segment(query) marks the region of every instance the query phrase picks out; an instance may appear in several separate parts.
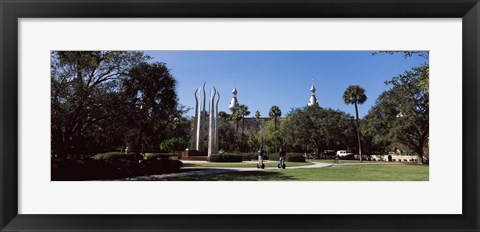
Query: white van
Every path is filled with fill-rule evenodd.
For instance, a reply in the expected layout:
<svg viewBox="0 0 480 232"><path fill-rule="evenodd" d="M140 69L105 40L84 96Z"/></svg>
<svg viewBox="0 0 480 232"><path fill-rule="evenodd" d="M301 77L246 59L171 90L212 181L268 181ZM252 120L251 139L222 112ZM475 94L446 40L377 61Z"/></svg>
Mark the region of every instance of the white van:
<svg viewBox="0 0 480 232"><path fill-rule="evenodd" d="M354 155L353 154L348 152L345 150L338 150L336 154L338 155L336 156L343 157L350 155Z"/></svg>

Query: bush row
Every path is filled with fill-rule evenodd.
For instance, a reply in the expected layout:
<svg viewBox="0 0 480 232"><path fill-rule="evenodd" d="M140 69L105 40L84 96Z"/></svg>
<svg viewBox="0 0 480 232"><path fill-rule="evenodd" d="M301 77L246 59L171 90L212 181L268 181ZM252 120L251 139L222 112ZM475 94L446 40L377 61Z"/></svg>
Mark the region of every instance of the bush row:
<svg viewBox="0 0 480 232"><path fill-rule="evenodd" d="M223 153L220 155L236 155L241 156L243 161L259 160L258 159L258 154L256 153ZM264 160L268 160L269 159L269 155L265 154L264 155Z"/></svg>
<svg viewBox="0 0 480 232"><path fill-rule="evenodd" d="M117 179L138 176L178 172L183 163L177 160L156 159L146 160L134 160L124 155L122 156L111 156L116 158L106 159L84 159L80 160L66 159L52 159L51 176L52 181L64 181L87 180Z"/></svg>
<svg viewBox="0 0 480 232"><path fill-rule="evenodd" d="M247 161L254 160L252 161L258 160L258 154L244 153L233 153L235 154L227 153L229 154L226 153L222 154L218 154L210 155L209 157L209 161L212 162L238 162ZM286 154L286 161L293 162L305 162L305 158L302 154L296 153L289 153L291 154ZM264 160L279 160L279 158L278 154L264 154L263 157Z"/></svg>
<svg viewBox="0 0 480 232"><path fill-rule="evenodd" d="M286 156L286 161L293 162L305 162L305 158L302 154L294 153L287 153ZM276 154L272 154L264 155L264 160L272 160L274 161L279 160L279 155L275 153ZM258 157L259 156L255 155L255 159L258 159Z"/></svg>
<svg viewBox="0 0 480 232"><path fill-rule="evenodd" d="M305 157L301 154L287 154L286 157L286 161L291 162L305 162Z"/></svg>
<svg viewBox="0 0 480 232"><path fill-rule="evenodd" d="M97 160L104 160L123 159L128 158L133 159L135 153L131 152L130 151L127 155L123 152L108 152L104 153L99 153L92 157L92 159ZM144 160L157 159L169 159L169 157L174 156L178 156L171 153L146 153L142 156ZM139 158L141 157L136 157Z"/></svg>
<svg viewBox="0 0 480 232"><path fill-rule="evenodd" d="M213 154L208 157L208 161L213 162L242 162L242 157L241 155L231 154Z"/></svg>
<svg viewBox="0 0 480 232"><path fill-rule="evenodd" d="M95 159L93 160L100 160L117 159L124 159L126 156L131 157L135 154L132 152L128 153L127 155L123 152L108 152L106 153L101 153L97 154L91 158Z"/></svg>
<svg viewBox="0 0 480 232"><path fill-rule="evenodd" d="M173 156L177 156L177 157L180 155L175 155L171 153L145 153L143 157L143 159L147 160L154 159L168 159Z"/></svg>

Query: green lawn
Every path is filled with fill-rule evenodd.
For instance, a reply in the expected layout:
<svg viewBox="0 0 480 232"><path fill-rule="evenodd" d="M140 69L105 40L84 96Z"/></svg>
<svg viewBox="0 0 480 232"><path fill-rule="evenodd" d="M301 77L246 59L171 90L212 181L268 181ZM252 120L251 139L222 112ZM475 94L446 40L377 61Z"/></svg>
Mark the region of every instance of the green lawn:
<svg viewBox="0 0 480 232"><path fill-rule="evenodd" d="M251 162L249 163L245 162L239 163L230 163L210 162L206 162L204 163L184 163L185 168L186 167L239 167L237 168L243 167L256 168L256 161L255 163ZM314 163L306 162L285 162L287 167L300 166L311 165ZM266 162L264 163L266 167L277 167L278 162Z"/></svg>
<svg viewBox="0 0 480 232"><path fill-rule="evenodd" d="M336 161L333 159L308 159L307 162L312 162L329 163L333 163ZM362 163L358 160L338 160L339 165L340 164L349 163ZM379 161L363 161L363 163L379 163Z"/></svg>
<svg viewBox="0 0 480 232"><path fill-rule="evenodd" d="M429 165L403 164L378 164L376 165L363 165L341 166L321 168L305 169L291 169L248 171L235 172L210 175L197 175L169 178L163 180L182 181L230 181L234 180L239 181L429 181Z"/></svg>

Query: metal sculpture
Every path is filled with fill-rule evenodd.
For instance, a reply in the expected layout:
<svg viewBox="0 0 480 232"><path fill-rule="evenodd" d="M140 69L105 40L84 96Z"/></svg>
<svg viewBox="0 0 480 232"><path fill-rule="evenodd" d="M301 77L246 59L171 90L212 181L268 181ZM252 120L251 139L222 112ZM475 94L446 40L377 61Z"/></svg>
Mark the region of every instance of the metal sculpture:
<svg viewBox="0 0 480 232"><path fill-rule="evenodd" d="M195 146L195 150L196 150L202 153L205 152L205 147L204 143L205 135L206 113L205 107L206 105L205 82L202 87L201 87L195 91L196 107L195 111L196 115L194 125L194 131L197 133L193 133L192 138L192 142ZM218 104L220 96L217 90L213 87L210 94L209 107L208 130L208 143L207 152L208 156L218 153ZM217 98L216 105L215 102L215 98ZM203 92L203 97L201 93L198 92Z"/></svg>

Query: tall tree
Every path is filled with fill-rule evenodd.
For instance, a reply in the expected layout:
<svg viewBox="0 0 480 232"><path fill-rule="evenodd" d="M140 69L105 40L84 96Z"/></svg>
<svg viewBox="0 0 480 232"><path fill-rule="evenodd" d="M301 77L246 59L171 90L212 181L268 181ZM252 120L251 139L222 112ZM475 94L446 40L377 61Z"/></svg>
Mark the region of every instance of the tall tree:
<svg viewBox="0 0 480 232"><path fill-rule="evenodd" d="M278 116L279 118L282 114L282 113L279 107L275 105L271 107L269 111L269 115L272 119L273 117L275 121L274 126L275 124L275 131L277 128L277 122Z"/></svg>
<svg viewBox="0 0 480 232"><path fill-rule="evenodd" d="M365 94L365 90L361 87L358 85L350 85L345 91L343 97L344 102L347 104L354 104L355 108L356 116L356 125L358 144L358 149L361 163L363 161L361 146L360 131L359 126L358 105L358 104L362 104L367 100L367 96Z"/></svg>
<svg viewBox="0 0 480 232"><path fill-rule="evenodd" d="M238 108L236 111L231 114L231 119L234 120L236 124L235 130L238 134L238 129L239 125L238 124L241 119L242 121L242 113Z"/></svg>
<svg viewBox="0 0 480 232"><path fill-rule="evenodd" d="M281 115L282 113L279 107L275 105L271 107L269 111L269 116L274 118L274 126L275 132L277 129L277 120ZM275 141L275 153L277 150L277 144Z"/></svg>
<svg viewBox="0 0 480 232"><path fill-rule="evenodd" d="M429 51L380 51L373 54L381 53L392 54L401 53L407 58L416 55L425 59L425 61L422 65L415 67L392 79L386 82L387 85L391 85L392 89L383 93L377 100L377 104L372 109L372 117L376 120L372 120L377 124L388 125L387 136L380 136L382 141L399 142L408 146L416 152L418 156L418 163L423 163L423 159L425 147L428 148L429 134L429 62ZM382 134L381 132L376 134Z"/></svg>
<svg viewBox="0 0 480 232"><path fill-rule="evenodd" d="M248 106L241 104L243 105L240 105L238 110L241 115L242 123L242 133L244 136L245 132L244 134L245 128L245 117L249 115L250 115L251 112L249 111Z"/></svg>
<svg viewBox="0 0 480 232"><path fill-rule="evenodd" d="M237 111L241 116L242 124L241 142L241 150L244 151L245 151L245 117L249 115L250 115L251 112L248 110L248 106L247 106L243 104L241 105L240 105Z"/></svg>
<svg viewBox="0 0 480 232"><path fill-rule="evenodd" d="M105 136L111 139L121 133L120 128L115 128L122 114L124 106L122 96L118 94L121 81L126 78L130 68L150 58L141 52L90 51L56 51L51 53L51 124L52 154L63 158L70 154L81 154L90 153L95 151L82 149L86 143L92 142L107 146L103 142L108 140L103 140L98 136L92 136L92 132L102 136L111 131L114 136ZM91 143L89 147L98 147ZM104 123L108 121L116 123Z"/></svg>
<svg viewBox="0 0 480 232"><path fill-rule="evenodd" d="M338 110L326 109L319 107L305 107L301 108L292 109L282 121L280 129L286 145L292 150L301 151L313 151L316 153L326 150L336 150L353 149L352 144L355 144L356 136L354 129L354 121L352 116Z"/></svg>
<svg viewBox="0 0 480 232"><path fill-rule="evenodd" d="M148 150L154 150L167 136L168 127L176 120L180 117L181 113L178 112L177 105L177 96L175 90L176 82L164 63L141 63L132 68L129 73L130 78L126 79L123 83L124 92L130 106L130 114L133 123L138 123L138 130L134 150L136 154L143 153L145 144L148 144ZM147 139L143 137L147 134ZM143 142L147 140L148 143Z"/></svg>
<svg viewBox="0 0 480 232"><path fill-rule="evenodd" d="M231 116L227 113L224 111L220 111L218 115L219 119L222 120L227 121Z"/></svg>
<svg viewBox="0 0 480 232"><path fill-rule="evenodd" d="M418 163L423 163L424 150L428 143L429 135L429 93L421 81L428 78L429 72L429 66L426 64L416 67L397 76L385 83L393 87L391 89L382 93L368 116L373 118L376 125L385 125L386 130L376 132L381 139L389 141L390 143L399 142L413 149L418 155Z"/></svg>
<svg viewBox="0 0 480 232"><path fill-rule="evenodd" d="M218 136L219 140L219 149L224 150L230 151L234 150L235 140L235 132L236 132L233 127L229 121L230 119L230 115L224 111L220 111L219 114Z"/></svg>
<svg viewBox="0 0 480 232"><path fill-rule="evenodd" d="M257 110L255 113L256 128L257 129L261 129L259 128L260 124L260 117L261 115L259 111Z"/></svg>

